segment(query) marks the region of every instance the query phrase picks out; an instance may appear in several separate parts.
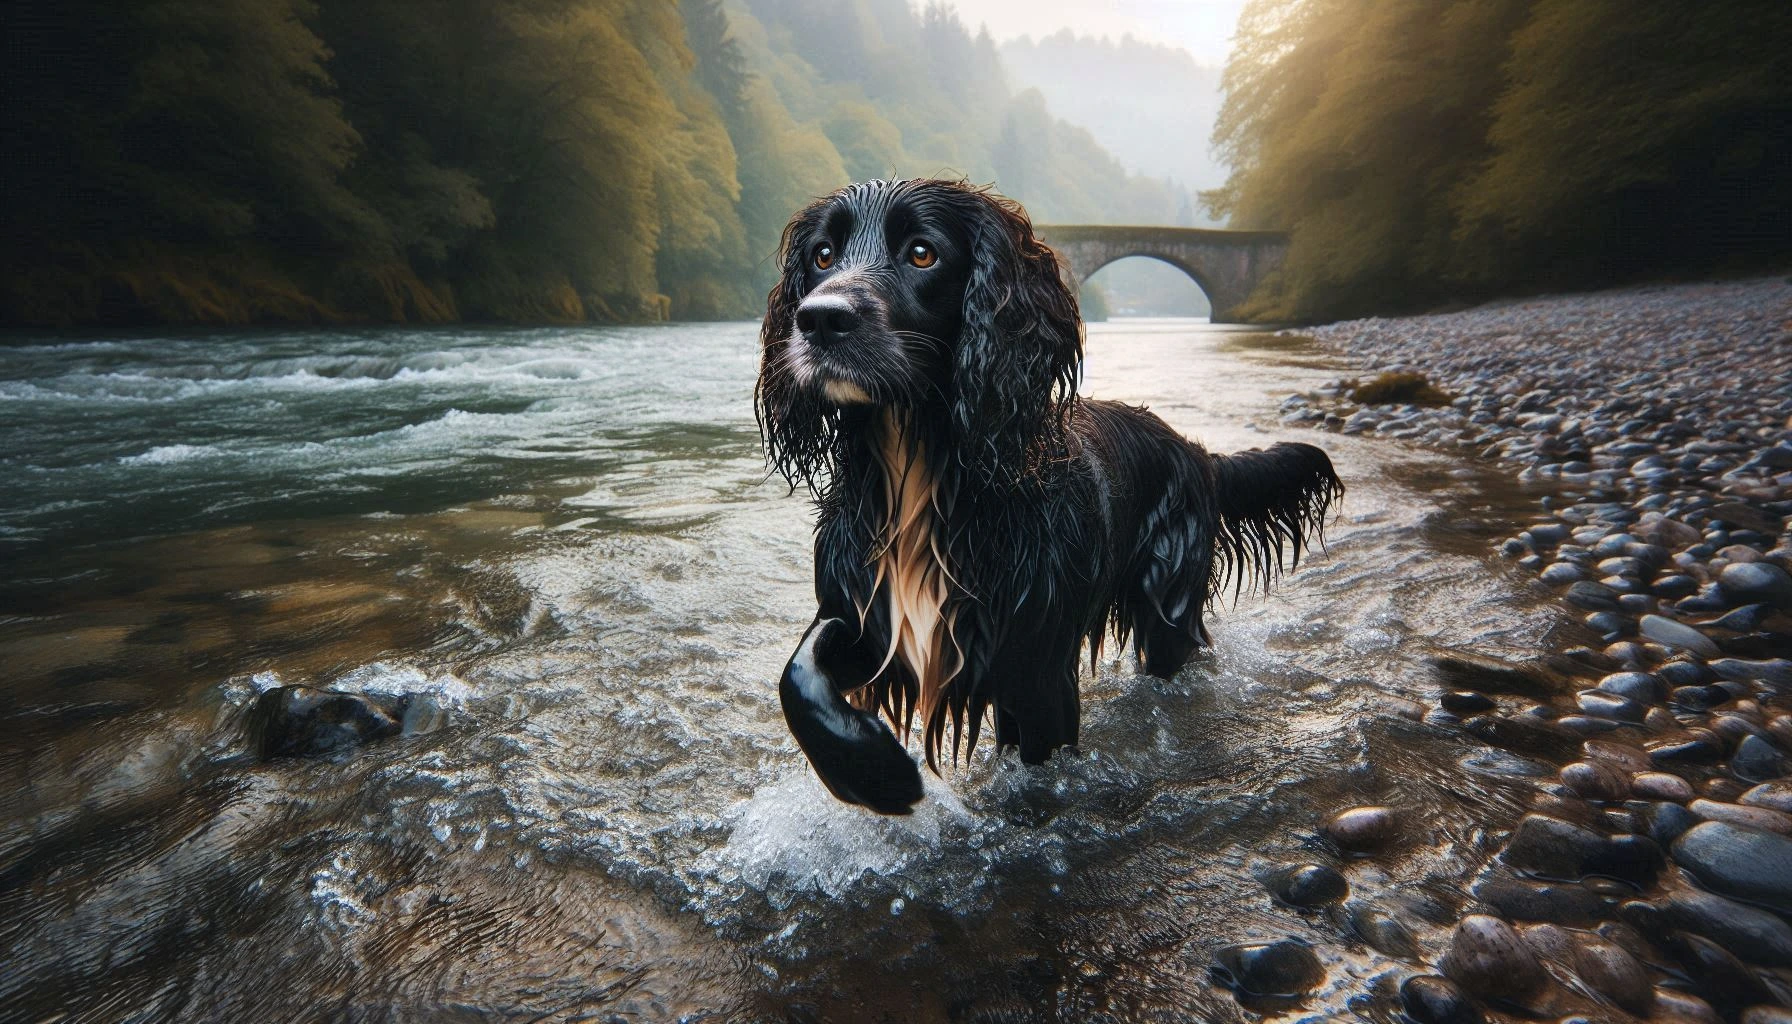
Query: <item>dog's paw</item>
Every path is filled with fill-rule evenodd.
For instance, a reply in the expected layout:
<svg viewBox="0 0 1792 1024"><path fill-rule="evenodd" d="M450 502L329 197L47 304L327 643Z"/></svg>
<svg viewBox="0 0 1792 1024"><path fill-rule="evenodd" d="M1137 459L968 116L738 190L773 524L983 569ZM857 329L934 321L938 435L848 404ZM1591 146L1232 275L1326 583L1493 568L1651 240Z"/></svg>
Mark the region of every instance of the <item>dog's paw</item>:
<svg viewBox="0 0 1792 1024"><path fill-rule="evenodd" d="M837 798L886 814L908 814L923 795L919 767L884 722L874 713L855 708L841 696L840 680L831 670L842 652L852 647L842 620L830 619L816 623L787 665L779 684L780 700L790 730L823 783Z"/></svg>

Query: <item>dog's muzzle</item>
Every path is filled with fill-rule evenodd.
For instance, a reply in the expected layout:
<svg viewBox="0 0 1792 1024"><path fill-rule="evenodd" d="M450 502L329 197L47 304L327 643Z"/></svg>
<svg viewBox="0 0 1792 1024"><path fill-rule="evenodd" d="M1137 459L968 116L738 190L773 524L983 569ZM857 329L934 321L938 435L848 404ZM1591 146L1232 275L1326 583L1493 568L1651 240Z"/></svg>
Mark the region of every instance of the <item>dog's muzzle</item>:
<svg viewBox="0 0 1792 1024"><path fill-rule="evenodd" d="M871 404L873 399L863 386L843 375L829 365L828 354L862 339L867 320L846 296L836 293L820 293L804 298L795 315L796 332L808 357L807 363L813 380L817 382L827 400L837 405L856 405Z"/></svg>

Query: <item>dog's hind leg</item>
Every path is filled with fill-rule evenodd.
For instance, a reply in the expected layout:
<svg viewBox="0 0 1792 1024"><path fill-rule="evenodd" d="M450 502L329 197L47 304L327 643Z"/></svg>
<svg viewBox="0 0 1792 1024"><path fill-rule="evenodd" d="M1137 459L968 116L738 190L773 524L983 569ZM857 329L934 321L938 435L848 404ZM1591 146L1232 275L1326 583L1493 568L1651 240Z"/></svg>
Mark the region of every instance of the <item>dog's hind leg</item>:
<svg viewBox="0 0 1792 1024"><path fill-rule="evenodd" d="M1130 627L1138 659L1147 673L1165 679L1175 676L1199 646L1209 641L1202 618L1210 591L1213 569L1216 513L1194 495L1173 490L1167 493L1145 523L1133 584L1123 593L1121 613Z"/></svg>
<svg viewBox="0 0 1792 1024"><path fill-rule="evenodd" d="M886 814L908 814L923 795L918 765L875 712L853 707L841 694L869 681L878 664L851 635L851 629L839 618L818 618L810 627L784 669L779 684L780 701L789 728L822 782L837 798Z"/></svg>

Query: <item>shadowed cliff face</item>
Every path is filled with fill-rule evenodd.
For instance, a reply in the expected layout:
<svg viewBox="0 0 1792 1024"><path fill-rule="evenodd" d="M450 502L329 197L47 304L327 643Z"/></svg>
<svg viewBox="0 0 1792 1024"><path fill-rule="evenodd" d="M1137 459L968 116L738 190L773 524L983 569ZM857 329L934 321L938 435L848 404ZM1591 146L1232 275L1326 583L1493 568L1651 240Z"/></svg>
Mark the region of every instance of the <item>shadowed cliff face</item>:
<svg viewBox="0 0 1792 1024"><path fill-rule="evenodd" d="M1243 1020L1244 1007L1209 971L1219 961L1254 979L1266 953L1223 949L1298 939L1319 965L1302 1007L1333 1013L1439 951L1482 865L1550 767L1418 720L1433 691L1421 659L1440 648L1514 654L1544 646L1563 620L1531 605L1485 555L1517 510L1472 469L1353 436L1327 439L1350 492L1326 549L1272 595L1218 608L1215 649L1171 682L1151 681L1113 654L1085 674L1082 749L1032 769L983 748L936 780L912 818L879 819L829 799L790 741L776 703L776 675L812 613L809 510L766 482L750 406L755 327L746 324L583 331L234 334L15 347L0 379L0 433L14 486L0 500L13 577L3 588L4 719L0 1001L40 1016L61 1009L99 1018L280 1019L319 1011L403 1020L594 1016L950 1020L997 1013L1031 1021L1193 1015ZM1142 403L1220 452L1302 435L1275 426L1277 399L1335 378L1338 367L1302 344L1175 321L1092 326L1087 390ZM308 756L262 758L250 711L282 686L323 686L387 713L398 734ZM1395 807L1403 838L1370 859L1342 855L1321 830L1333 812L1368 803ZM1273 898L1262 879L1309 861L1341 871L1349 893L1303 911Z"/></svg>

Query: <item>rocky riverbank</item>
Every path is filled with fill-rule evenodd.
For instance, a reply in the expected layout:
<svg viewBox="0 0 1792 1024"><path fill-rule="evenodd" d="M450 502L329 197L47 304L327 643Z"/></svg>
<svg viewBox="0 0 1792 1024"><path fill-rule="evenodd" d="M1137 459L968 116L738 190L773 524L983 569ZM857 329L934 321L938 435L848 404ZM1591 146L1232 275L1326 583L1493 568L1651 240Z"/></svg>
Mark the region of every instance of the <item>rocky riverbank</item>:
<svg viewBox="0 0 1792 1024"><path fill-rule="evenodd" d="M1498 547L1585 622L1584 645L1517 666L1466 658L1440 660L1433 723L1458 727L1479 740L1560 767L1472 889L1480 912L1463 917L1436 974L1409 978L1400 991L1405 1012L1417 1021L1477 1021L1487 1009L1543 1016L1583 1011L1588 996L1619 1019L1792 1022L1792 448L1792 279L1776 278L1502 302L1454 314L1344 322L1304 332L1357 361L1365 377L1286 400L1284 421L1473 452L1511 466L1517 483L1538 493L1537 520Z"/></svg>

